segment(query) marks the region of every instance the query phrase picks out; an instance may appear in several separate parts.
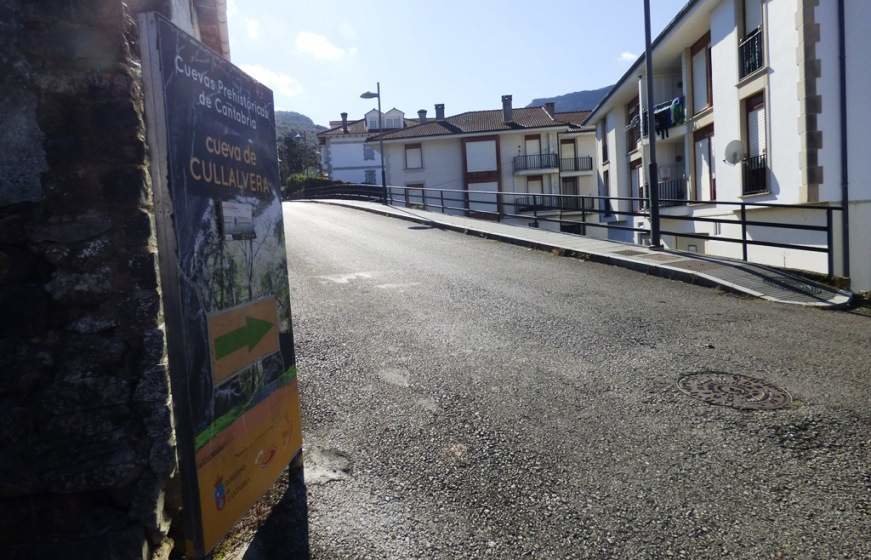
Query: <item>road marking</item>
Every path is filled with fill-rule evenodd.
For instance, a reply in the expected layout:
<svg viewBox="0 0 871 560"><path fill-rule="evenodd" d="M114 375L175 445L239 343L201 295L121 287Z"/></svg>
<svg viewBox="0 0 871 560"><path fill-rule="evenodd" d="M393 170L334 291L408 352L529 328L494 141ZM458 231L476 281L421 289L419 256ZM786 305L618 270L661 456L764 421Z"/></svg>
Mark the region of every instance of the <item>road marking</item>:
<svg viewBox="0 0 871 560"><path fill-rule="evenodd" d="M329 281L338 284L348 284L354 280L365 279L370 279L373 277L373 273L367 272L355 272L353 273L337 274L316 276L316 278Z"/></svg>
<svg viewBox="0 0 871 560"><path fill-rule="evenodd" d="M418 282L409 282L405 283L391 283L379 284L375 286L375 288L384 289L399 289L417 286L421 284Z"/></svg>
<svg viewBox="0 0 871 560"><path fill-rule="evenodd" d="M387 368L378 372L379 377L386 382L393 385L405 388L409 387L409 374L407 370L396 368Z"/></svg>

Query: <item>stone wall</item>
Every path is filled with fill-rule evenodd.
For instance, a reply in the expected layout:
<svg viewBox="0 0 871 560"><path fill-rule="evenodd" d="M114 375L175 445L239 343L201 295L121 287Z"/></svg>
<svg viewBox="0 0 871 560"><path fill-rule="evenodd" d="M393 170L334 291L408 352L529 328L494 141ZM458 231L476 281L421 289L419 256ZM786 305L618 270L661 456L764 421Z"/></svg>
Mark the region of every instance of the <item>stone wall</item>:
<svg viewBox="0 0 871 560"><path fill-rule="evenodd" d="M0 521L0 557L5 559L78 558L161 558L170 552L165 496L176 466L153 223L135 23L120 0L0 0L0 209Z"/></svg>

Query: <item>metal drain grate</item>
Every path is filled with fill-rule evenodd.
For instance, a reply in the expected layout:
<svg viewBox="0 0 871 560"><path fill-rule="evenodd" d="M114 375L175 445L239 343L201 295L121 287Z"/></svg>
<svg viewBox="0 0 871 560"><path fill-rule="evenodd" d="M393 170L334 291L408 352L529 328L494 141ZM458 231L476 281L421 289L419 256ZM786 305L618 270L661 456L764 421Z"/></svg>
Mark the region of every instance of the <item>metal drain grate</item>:
<svg viewBox="0 0 871 560"><path fill-rule="evenodd" d="M774 410L789 406L793 399L788 391L762 380L738 374L712 371L706 371L686 375L678 379L677 384L678 388L687 395L713 405L726 406L743 410Z"/></svg>
<svg viewBox="0 0 871 560"><path fill-rule="evenodd" d="M648 253L644 251L639 251L628 249L622 250L612 251L611 254L626 256L633 256L644 255Z"/></svg>
<svg viewBox="0 0 871 560"><path fill-rule="evenodd" d="M662 262L671 261L676 261L681 259L681 257L670 254L650 254L638 257L647 260Z"/></svg>

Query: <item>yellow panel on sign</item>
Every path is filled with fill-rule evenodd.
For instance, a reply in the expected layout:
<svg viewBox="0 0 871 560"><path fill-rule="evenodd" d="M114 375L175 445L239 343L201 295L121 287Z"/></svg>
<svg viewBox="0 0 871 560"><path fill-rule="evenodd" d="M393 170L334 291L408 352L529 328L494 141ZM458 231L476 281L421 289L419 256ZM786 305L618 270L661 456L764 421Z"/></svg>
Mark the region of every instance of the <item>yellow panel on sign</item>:
<svg viewBox="0 0 871 560"><path fill-rule="evenodd" d="M248 410L196 452L196 457L204 546L206 550L211 550L243 515L272 485L300 449L302 442L297 381L295 377L289 383L276 390L253 408Z"/></svg>
<svg viewBox="0 0 871 560"><path fill-rule="evenodd" d="M264 357L279 351L278 305L274 297L267 297L259 300L208 315L208 331L212 365L212 376L216 386L231 378L236 373Z"/></svg>

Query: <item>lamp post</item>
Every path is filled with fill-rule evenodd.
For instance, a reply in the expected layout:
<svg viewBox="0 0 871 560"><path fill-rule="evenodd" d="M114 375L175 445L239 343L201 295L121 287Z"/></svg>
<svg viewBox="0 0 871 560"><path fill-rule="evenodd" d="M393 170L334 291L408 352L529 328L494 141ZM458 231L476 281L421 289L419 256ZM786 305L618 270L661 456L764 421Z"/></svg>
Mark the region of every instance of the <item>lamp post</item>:
<svg viewBox="0 0 871 560"><path fill-rule="evenodd" d="M378 98L378 111L379 145L381 165L381 178L383 191L382 193L383 203L387 204L386 181L386 177L384 165L385 154L384 153L383 140L380 136L383 130L382 121L380 82L377 82L377 91L374 93L370 91L363 92L360 97L364 99Z"/></svg>
<svg viewBox="0 0 871 560"><path fill-rule="evenodd" d="M661 248L660 231L659 198L658 185L658 171L656 157L656 145L655 122L653 96L653 82L651 38L650 9L649 0L644 0L645 30L645 49L646 85L647 127L650 155L649 171L648 178L649 184L650 220L650 227L651 233L650 246L654 248Z"/></svg>

